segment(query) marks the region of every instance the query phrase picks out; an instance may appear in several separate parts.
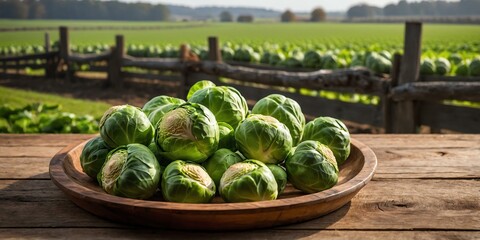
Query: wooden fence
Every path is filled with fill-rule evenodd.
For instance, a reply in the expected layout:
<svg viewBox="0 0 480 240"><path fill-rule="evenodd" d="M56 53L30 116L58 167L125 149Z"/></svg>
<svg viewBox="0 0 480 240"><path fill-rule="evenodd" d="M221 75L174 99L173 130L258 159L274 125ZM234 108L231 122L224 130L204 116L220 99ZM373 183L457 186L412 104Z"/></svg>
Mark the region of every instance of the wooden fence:
<svg viewBox="0 0 480 240"><path fill-rule="evenodd" d="M75 66L79 64L89 64L89 71L106 72L108 85L113 88L122 88L125 81L132 79L156 79L166 83L177 93L177 97L184 98L190 86L201 79L209 79L219 84L227 84L238 89L251 105L261 98L273 93L280 93L297 101L308 118L319 116L330 116L354 123L363 124L384 129L386 133L417 133L421 126L429 126L432 132L439 132L443 129L459 132L480 133L480 109L444 104L443 100L449 99L475 101L480 101L480 77L468 77L419 76L422 24L417 22L407 22L405 30L404 55L395 54L391 74L386 76L375 75L366 68L358 68L334 70L298 71L277 67L222 61L218 39L214 37L208 38L209 52L209 60L201 61L184 45L180 46L180 58L144 58L132 57L125 54L125 43L122 35L116 35L115 44L110 50L100 54L75 54L70 52L69 33L67 27L60 27L60 45L58 52L50 52L47 47L47 53L27 56L0 58L4 73L8 73L12 69L18 70L27 66L29 60L40 59L45 63L39 66L45 68L45 76L50 77L64 76L68 82L74 79ZM368 94L378 96L381 100L378 105L369 105L325 99L315 95L301 95L299 89L326 90L339 92ZM47 36L46 44L50 45Z"/></svg>

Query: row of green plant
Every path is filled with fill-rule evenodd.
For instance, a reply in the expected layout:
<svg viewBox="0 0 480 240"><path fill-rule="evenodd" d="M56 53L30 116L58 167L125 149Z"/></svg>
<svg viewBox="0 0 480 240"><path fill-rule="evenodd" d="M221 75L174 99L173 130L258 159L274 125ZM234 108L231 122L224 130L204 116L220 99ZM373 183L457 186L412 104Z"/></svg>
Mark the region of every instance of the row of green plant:
<svg viewBox="0 0 480 240"><path fill-rule="evenodd" d="M222 60L254 63L291 68L324 69L336 69L363 66L368 68L375 72L388 74L391 70L393 53L402 53L402 48L394 44L310 44L277 44L267 43L256 45L234 44L227 41L221 48ZM480 43L466 44L445 44L430 45L422 51L421 75L480 76ZM175 58L179 57L179 47L169 44L161 46L157 45L129 44L126 50L128 55L136 57L148 57ZM0 56L39 53L44 51L43 46L7 46L0 49ZM91 45L71 45L71 51L77 53L100 53L110 49L109 45L100 43ZM192 51L202 59L208 59L208 48L203 45L191 45ZM54 43L53 49L57 48L58 43Z"/></svg>
<svg viewBox="0 0 480 240"><path fill-rule="evenodd" d="M92 116L87 114L79 116L73 113L65 112L61 110L61 106L57 104L49 104L35 103L20 107L13 107L6 104L0 106L0 133L93 133L98 132L98 121Z"/></svg>

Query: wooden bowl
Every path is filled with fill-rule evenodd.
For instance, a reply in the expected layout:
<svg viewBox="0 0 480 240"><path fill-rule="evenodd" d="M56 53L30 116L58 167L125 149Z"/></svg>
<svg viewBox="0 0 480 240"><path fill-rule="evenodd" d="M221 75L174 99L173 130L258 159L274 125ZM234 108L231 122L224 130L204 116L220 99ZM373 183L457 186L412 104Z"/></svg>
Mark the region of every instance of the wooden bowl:
<svg viewBox="0 0 480 240"><path fill-rule="evenodd" d="M137 200L113 196L106 193L91 179L82 170L79 159L83 148L87 141L81 143L68 146L56 154L50 162L49 170L52 181L77 205L89 212L104 218L123 223L163 228L197 230L233 230L263 228L300 222L319 217L340 208L351 200L369 181L373 177L377 164L376 156L370 148L357 140L351 139L351 154L345 163L340 166L339 182L332 188L315 194L305 194L289 185L277 200L243 203L225 203L217 196L211 204L197 204L175 203L162 201L160 196L156 196L151 200Z"/></svg>

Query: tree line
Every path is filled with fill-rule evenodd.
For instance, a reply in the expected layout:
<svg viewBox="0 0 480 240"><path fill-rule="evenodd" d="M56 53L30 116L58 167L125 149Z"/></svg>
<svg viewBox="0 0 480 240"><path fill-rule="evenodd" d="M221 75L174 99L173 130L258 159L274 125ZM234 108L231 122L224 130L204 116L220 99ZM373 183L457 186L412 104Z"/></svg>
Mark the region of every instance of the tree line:
<svg viewBox="0 0 480 240"><path fill-rule="evenodd" d="M480 15L480 0L461 0L457 2L437 1L431 1L409 2L402 0L395 4L389 4L382 8L373 6L366 4L355 5L348 9L347 14L347 18L361 18L384 17L413 16L467 16Z"/></svg>
<svg viewBox="0 0 480 240"><path fill-rule="evenodd" d="M135 21L146 20L165 21L170 18L170 12L167 6L160 4L154 4L137 2L133 3L128 3L116 1L109 1L87 0L83 1L73 0L0 0L0 18L25 19L89 19L112 20L127 20Z"/></svg>
<svg viewBox="0 0 480 240"><path fill-rule="evenodd" d="M313 9L311 13L310 14L310 18L306 19L302 19L296 16L295 13L290 10L287 10L280 15L280 21L283 22L288 22L305 21L316 22L325 21L326 19L326 13L323 9L323 8L318 7L318 8ZM219 17L221 22L233 22L234 18L232 14L231 13L227 11L223 11L220 15ZM237 22L252 22L253 20L253 16L251 15L239 15L237 18Z"/></svg>

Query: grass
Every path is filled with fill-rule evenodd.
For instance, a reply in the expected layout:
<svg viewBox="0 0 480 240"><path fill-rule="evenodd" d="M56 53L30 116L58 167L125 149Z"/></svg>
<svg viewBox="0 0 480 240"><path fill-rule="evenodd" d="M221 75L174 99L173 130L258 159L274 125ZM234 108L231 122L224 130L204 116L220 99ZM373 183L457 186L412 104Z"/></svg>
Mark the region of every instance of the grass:
<svg viewBox="0 0 480 240"><path fill-rule="evenodd" d="M111 105L101 102L92 101L75 99L63 97L59 95L51 94L41 93L25 90L21 90L0 86L0 105L7 104L13 107L22 107L28 104L34 103L59 104L62 106L62 111L74 113L79 115L90 114L96 118L100 118L103 114Z"/></svg>
<svg viewBox="0 0 480 240"><path fill-rule="evenodd" d="M85 30L71 31L70 35L71 43L79 45L83 44L104 43L113 44L115 34L124 34L126 43L159 44L169 44L178 45L182 43L199 44L206 45L207 36L218 36L222 42L228 41L236 43L246 43L253 44L262 43L266 41L278 43L310 43L347 44L368 44L372 43L381 44L403 44L404 24L368 24L346 23L256 23L252 24L234 23L174 23L140 22L90 21L68 21L44 20L40 21L30 20L0 20L0 28L45 26L56 27L61 25L74 26L147 26L156 25L169 27L164 29L150 30ZM475 25L429 24L424 24L423 31L423 41L425 45L446 44L461 44L478 43L480 39L480 28ZM10 45L43 44L44 31L28 31L26 32L3 32L0 37L0 45ZM49 31L52 41L58 40L58 31ZM189 24L195 26L187 28L181 27Z"/></svg>

